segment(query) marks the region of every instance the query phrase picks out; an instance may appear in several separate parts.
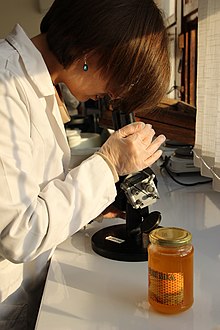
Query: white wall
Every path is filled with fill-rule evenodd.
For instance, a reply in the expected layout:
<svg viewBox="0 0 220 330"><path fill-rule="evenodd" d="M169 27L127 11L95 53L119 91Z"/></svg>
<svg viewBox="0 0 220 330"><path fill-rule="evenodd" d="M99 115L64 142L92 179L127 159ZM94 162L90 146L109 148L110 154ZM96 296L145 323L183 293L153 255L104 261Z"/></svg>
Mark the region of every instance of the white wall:
<svg viewBox="0 0 220 330"><path fill-rule="evenodd" d="M27 34L31 37L39 33L39 28L40 22L44 14L40 10L40 0L0 0L0 38L5 37L13 28L16 23L19 23L24 29ZM47 4L52 3L52 0L42 0L42 2Z"/></svg>

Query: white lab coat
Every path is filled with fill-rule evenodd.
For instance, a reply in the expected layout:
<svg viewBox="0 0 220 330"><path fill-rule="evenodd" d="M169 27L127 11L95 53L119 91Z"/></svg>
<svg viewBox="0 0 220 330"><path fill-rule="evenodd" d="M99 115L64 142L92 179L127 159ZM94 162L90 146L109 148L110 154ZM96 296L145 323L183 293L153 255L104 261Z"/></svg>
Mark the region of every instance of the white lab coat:
<svg viewBox="0 0 220 330"><path fill-rule="evenodd" d="M55 247L101 213L114 200L116 193L113 175L107 163L98 155L94 155L78 167L68 172L70 154L63 124L55 96L54 89L49 73L41 55L18 24L6 39L0 41L0 120L1 124L0 135L0 185L1 189L0 202L0 301L4 301L8 297L12 297L12 303L19 303L19 294L21 286L27 292L33 291L44 273L45 266ZM4 311L0 309L0 320L4 319Z"/></svg>

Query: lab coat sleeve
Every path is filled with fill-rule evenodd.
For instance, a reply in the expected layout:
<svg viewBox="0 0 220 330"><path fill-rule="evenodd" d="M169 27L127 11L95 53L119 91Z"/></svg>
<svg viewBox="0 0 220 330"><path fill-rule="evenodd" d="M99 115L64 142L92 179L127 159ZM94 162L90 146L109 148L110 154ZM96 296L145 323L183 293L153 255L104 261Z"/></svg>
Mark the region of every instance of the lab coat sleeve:
<svg viewBox="0 0 220 330"><path fill-rule="evenodd" d="M31 261L44 252L52 249L101 213L107 206L113 202L116 195L114 179L111 171L106 162L98 155L94 155L85 161L78 167L65 174L61 172L49 180L45 179L44 184L39 184L33 174L34 162L32 157L34 145L30 135L30 128L31 116L28 110L28 100L26 100L22 85L16 78L4 73L0 78L0 116L1 120L0 141L0 185L1 189L0 200L0 257L4 258L16 263ZM52 160L47 166L54 166Z"/></svg>
<svg viewBox="0 0 220 330"><path fill-rule="evenodd" d="M45 202L50 218L54 218L59 219L60 225L60 231L58 230L56 221L53 226L49 226L47 236L44 244L47 245L47 240L50 240L50 236L54 239L63 241L69 234L75 232L90 221L99 215L107 206L113 202L116 195L114 180L112 173L106 162L98 155L93 155L76 168L72 169L66 177L64 181L59 179L52 180L39 195L41 199ZM54 206L54 200L55 198L58 204L56 208ZM72 219L72 221L64 220L67 219Z"/></svg>

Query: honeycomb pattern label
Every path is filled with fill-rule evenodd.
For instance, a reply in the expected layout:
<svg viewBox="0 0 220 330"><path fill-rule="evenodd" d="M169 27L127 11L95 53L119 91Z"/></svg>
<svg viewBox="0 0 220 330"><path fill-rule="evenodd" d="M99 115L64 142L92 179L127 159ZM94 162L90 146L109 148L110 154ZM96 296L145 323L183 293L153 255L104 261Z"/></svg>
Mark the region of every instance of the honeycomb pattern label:
<svg viewBox="0 0 220 330"><path fill-rule="evenodd" d="M176 273L167 273L156 271L149 267L149 275L148 273L149 281L149 298L156 302L164 305L173 306L179 305L183 303L184 295L184 276L182 272Z"/></svg>

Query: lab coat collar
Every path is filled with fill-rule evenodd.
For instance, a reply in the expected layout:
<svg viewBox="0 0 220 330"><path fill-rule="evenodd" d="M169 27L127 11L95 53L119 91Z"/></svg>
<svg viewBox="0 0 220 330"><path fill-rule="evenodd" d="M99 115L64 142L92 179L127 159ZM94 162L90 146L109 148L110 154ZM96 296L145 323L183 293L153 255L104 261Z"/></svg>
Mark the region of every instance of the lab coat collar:
<svg viewBox="0 0 220 330"><path fill-rule="evenodd" d="M54 95L54 89L50 75L46 65L41 54L24 31L19 24L16 24L14 28L11 33L7 36L6 40L15 48L21 57L26 70L30 78L42 97L48 96L50 95Z"/></svg>

